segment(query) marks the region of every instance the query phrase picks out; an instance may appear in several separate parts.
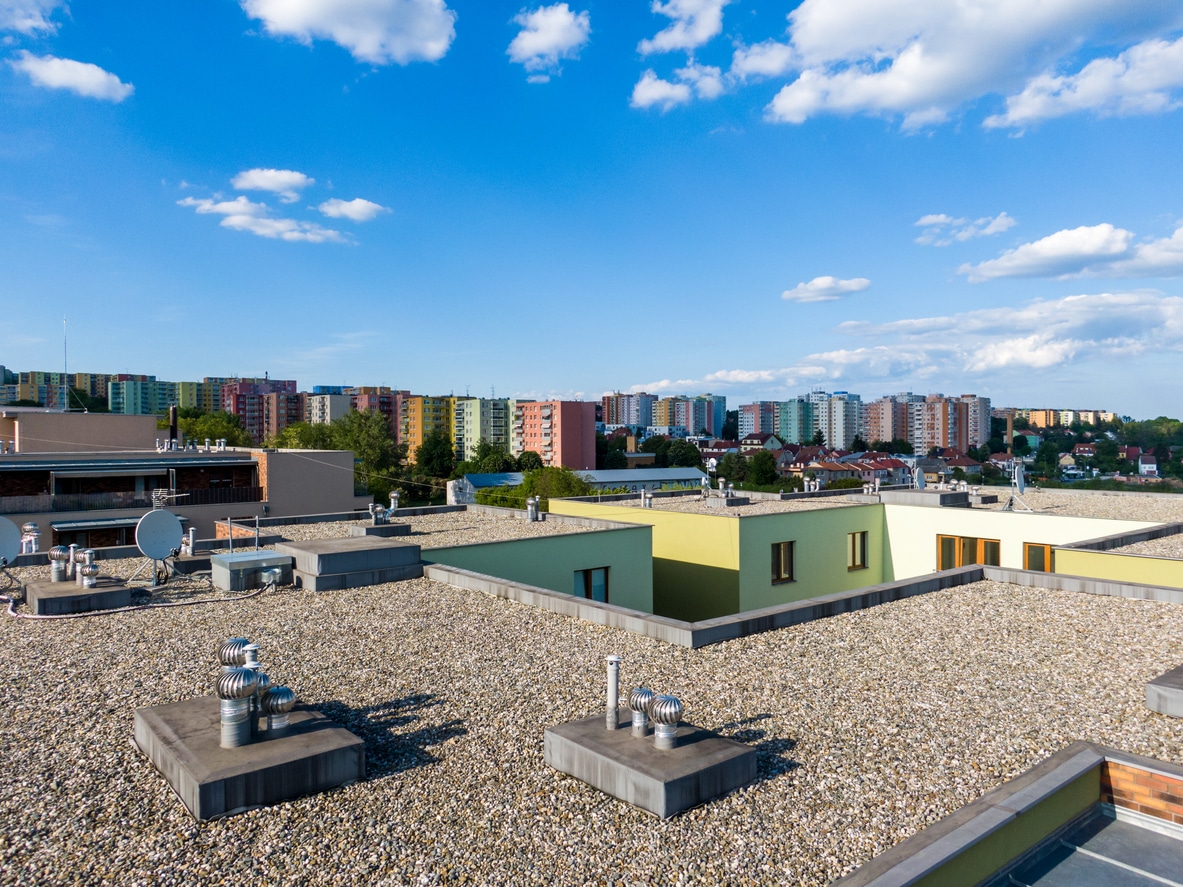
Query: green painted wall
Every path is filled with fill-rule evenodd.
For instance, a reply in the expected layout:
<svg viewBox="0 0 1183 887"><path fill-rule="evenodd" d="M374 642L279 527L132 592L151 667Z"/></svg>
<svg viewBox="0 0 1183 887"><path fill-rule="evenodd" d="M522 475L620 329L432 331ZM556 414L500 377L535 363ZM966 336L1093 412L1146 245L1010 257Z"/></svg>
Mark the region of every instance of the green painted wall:
<svg viewBox="0 0 1183 887"><path fill-rule="evenodd" d="M860 588L884 582L884 529L883 506L877 504L738 517L740 546L739 612ZM773 584L771 569L772 544L794 541L794 582ZM867 565L865 569L847 570L848 533L867 532Z"/></svg>
<svg viewBox="0 0 1183 887"><path fill-rule="evenodd" d="M1183 559L1176 559L1108 552L1070 549L1055 549L1054 554L1054 573L1115 581L1130 584L1183 588Z"/></svg>
<svg viewBox="0 0 1183 887"><path fill-rule="evenodd" d="M691 622L740 613L739 571L663 558L653 558L653 573L654 614Z"/></svg>
<svg viewBox="0 0 1183 887"><path fill-rule="evenodd" d="M468 570L568 594L573 592L575 571L609 566L609 603L650 613L654 613L654 599L651 528L639 526L632 528L610 529L480 544L427 549L422 550L422 560Z"/></svg>

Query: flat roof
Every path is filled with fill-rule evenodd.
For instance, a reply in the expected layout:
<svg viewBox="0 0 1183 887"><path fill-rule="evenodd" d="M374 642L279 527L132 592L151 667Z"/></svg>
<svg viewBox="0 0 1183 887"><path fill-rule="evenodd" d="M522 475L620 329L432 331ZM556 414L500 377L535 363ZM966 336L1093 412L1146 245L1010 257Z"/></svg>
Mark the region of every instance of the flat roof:
<svg viewBox="0 0 1183 887"><path fill-rule="evenodd" d="M817 510L869 504L847 496L829 496L814 498L788 499L752 499L748 505L729 507L711 507L698 495L684 495L652 498L652 508L658 510L735 517ZM630 508L641 508L638 498L602 503L606 505L618 505ZM747 496L744 492L737 490L735 496L741 498ZM858 490L851 490L851 494L862 493Z"/></svg>
<svg viewBox="0 0 1183 887"><path fill-rule="evenodd" d="M422 579L326 594L288 589L234 602L35 623L0 617L0 668L23 677L6 688L5 727L14 738L0 774L6 875L15 882L66 882L100 870L113 882L151 881L162 871L188 885L220 884L238 875L269 882L412 883L464 879L476 883L766 883L820 887L1080 737L1183 764L1180 723L1145 708L1144 682L1180 662L1183 622L1170 604L981 582L696 650L674 648L644 637ZM218 644L240 634L258 642L266 673L366 741L367 778L351 786L213 823L195 824L152 766L129 745L133 709L212 693ZM547 768L541 752L545 727L602 711L607 654L620 654L622 691L640 682L683 699L687 720L756 747L759 757L755 784L665 822ZM135 568L143 559L101 564Z"/></svg>
<svg viewBox="0 0 1183 887"><path fill-rule="evenodd" d="M562 522L561 518L533 522L506 514L493 514L470 510L461 512L395 517L392 523L411 524L411 536L396 539L420 545L424 549L596 531L596 527ZM351 526L369 526L370 520L275 525L267 528L267 532L278 534L290 541L306 541L347 537Z"/></svg>

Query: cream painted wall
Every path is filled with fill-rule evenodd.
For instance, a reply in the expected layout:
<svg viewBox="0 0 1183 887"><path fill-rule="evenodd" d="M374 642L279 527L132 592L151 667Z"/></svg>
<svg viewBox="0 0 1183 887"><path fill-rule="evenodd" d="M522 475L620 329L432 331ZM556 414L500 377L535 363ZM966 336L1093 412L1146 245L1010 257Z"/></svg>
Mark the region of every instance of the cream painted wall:
<svg viewBox="0 0 1183 887"><path fill-rule="evenodd" d="M884 582L916 577L937 571L937 535L965 536L1000 540L1000 567L1023 569L1023 543L1061 545L1156 526L1156 522L1128 521L1016 512L1002 512L973 509L891 505L885 505L887 539L890 550L890 569L885 573Z"/></svg>
<svg viewBox="0 0 1183 887"><path fill-rule="evenodd" d="M1183 559L1177 559L1111 552L1060 549L1055 552L1055 572L1059 574L1089 577L1133 584L1183 588Z"/></svg>

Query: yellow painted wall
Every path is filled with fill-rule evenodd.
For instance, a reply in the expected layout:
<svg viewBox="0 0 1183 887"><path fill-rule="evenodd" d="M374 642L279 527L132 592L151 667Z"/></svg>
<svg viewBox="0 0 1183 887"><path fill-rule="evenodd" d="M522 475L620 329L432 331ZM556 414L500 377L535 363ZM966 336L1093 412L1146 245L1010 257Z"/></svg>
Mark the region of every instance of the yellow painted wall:
<svg viewBox="0 0 1183 887"><path fill-rule="evenodd" d="M937 535L967 536L1000 540L1000 567L1023 569L1023 543L1061 545L1156 526L1155 522L1127 521L1017 512L1003 512L974 509L894 505L885 505L887 544L890 549L890 570L885 574L884 581L900 580L924 575L937 570Z"/></svg>
<svg viewBox="0 0 1183 887"><path fill-rule="evenodd" d="M1183 560L1140 555L1072 549L1059 549L1054 552L1055 573L1060 574L1116 581L1123 583L1183 588Z"/></svg>

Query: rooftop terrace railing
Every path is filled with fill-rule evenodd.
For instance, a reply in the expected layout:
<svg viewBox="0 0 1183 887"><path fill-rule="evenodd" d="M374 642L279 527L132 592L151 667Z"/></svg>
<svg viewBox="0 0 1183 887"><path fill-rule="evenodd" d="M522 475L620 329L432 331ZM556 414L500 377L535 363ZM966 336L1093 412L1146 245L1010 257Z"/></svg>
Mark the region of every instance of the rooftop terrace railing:
<svg viewBox="0 0 1183 887"><path fill-rule="evenodd" d="M82 494L47 494L28 496L0 496L0 514L56 513L115 509L150 508L153 506L151 491L137 491ZM244 487L200 489L177 492L176 505L182 506L249 503L262 501L263 493L261 486Z"/></svg>

